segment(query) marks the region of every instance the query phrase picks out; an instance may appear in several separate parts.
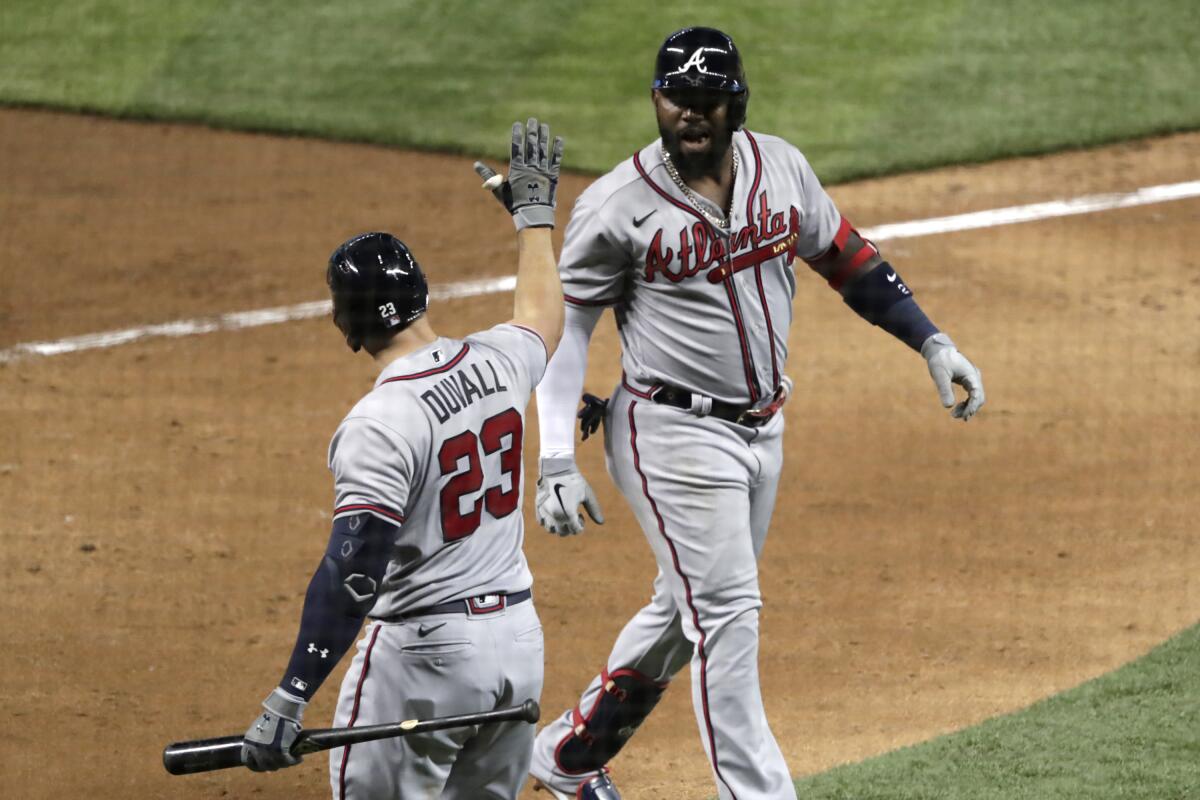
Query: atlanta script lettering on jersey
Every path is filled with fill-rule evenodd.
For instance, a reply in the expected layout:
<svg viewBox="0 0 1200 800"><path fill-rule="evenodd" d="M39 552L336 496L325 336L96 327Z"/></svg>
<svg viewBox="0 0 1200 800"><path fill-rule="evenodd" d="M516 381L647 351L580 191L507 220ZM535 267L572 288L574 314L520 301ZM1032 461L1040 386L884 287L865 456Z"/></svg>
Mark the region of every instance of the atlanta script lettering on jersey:
<svg viewBox="0 0 1200 800"><path fill-rule="evenodd" d="M472 364L470 368L475 377L474 381L464 369L458 369L447 377L440 380L429 390L422 393L420 397L435 415L440 423L445 423L452 416L470 406L475 400L509 389L501 381L495 368L490 360L483 360L492 376L490 384L478 364Z"/></svg>
<svg viewBox="0 0 1200 800"><path fill-rule="evenodd" d="M653 237L646 254L645 282L653 282L658 272L674 283L696 275L720 263L722 267L708 274L708 280L716 284L729 275L786 253L786 263L791 264L794 259L793 249L799 239L800 217L795 205L789 208L789 221L785 225L785 212L771 212L765 190L759 196L757 222L751 222L729 237L728 247L723 237L715 236L709 224L700 221L679 231L678 268L671 269L677 250L663 246L664 230L660 227Z"/></svg>

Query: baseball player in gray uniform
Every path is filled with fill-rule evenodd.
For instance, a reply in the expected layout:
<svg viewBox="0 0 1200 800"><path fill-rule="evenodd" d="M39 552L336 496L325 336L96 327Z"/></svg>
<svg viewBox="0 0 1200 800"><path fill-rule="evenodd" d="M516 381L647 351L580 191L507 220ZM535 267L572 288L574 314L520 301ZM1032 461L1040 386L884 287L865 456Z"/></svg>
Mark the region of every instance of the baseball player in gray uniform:
<svg viewBox="0 0 1200 800"><path fill-rule="evenodd" d="M652 91L661 137L591 185L578 200L568 225L559 266L567 302L564 338L538 390L541 454L536 515L546 529L566 536L583 529L582 504L596 523L603 521L596 498L574 464L574 416L583 385L588 341L603 307L614 307L622 348L623 377L603 411L608 471L640 522L659 566L652 599L624 626L605 664L575 705L542 729L537 738L530 772L556 798L570 798L604 776L609 762L648 715L675 674L690 663L695 717L721 799L795 798L790 772L765 717L757 670L760 595L757 567L773 510L782 463L783 406L793 386L785 373L797 257L819 274L853 311L923 355L942 399L954 417L968 421L985 401L980 373L925 316L897 272L836 208L801 152L781 138L742 129L749 93L739 53L728 36L710 28L688 28L668 36L658 53ZM952 382L965 386L969 396L955 405ZM590 402L583 413L590 418L602 407ZM587 418L585 433L599 420Z"/></svg>
<svg viewBox="0 0 1200 800"><path fill-rule="evenodd" d="M365 349L382 368L372 390L349 412L334 434L328 454L336 492L331 539L307 590L298 636L287 669L244 736L243 761L253 770L270 770L299 763L289 750L301 728L305 706L368 621L340 690L333 725L343 727L491 710L539 698L543 680L543 633L531 596L531 576L523 554L522 449L526 405L561 335L563 304L551 240L562 139L551 147L548 128L531 119L526 127L514 125L509 180L496 177L487 184L512 213L520 248L513 320L459 340L436 335L426 317L427 283L409 248L388 233L369 233L349 239L332 254L327 271L336 324L353 350ZM534 728L525 722L453 729L353 745L330 751L331 787L335 800L397 798L515 798L527 777ZM493 179L491 169L477 163L481 176Z"/></svg>

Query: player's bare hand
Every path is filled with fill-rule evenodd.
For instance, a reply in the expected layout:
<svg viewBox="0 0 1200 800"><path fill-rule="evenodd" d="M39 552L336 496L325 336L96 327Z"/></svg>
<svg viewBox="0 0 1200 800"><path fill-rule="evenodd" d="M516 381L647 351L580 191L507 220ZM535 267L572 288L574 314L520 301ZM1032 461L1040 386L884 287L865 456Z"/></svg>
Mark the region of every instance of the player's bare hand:
<svg viewBox="0 0 1200 800"><path fill-rule="evenodd" d="M295 697L277 687L262 703L263 711L250 726L244 736L242 748L242 762L253 771L272 771L299 764L303 758L292 754L290 750L302 728L302 720L306 701Z"/></svg>
<svg viewBox="0 0 1200 800"><path fill-rule="evenodd" d="M967 421L976 414L985 401L985 393L980 371L964 356L958 351L950 337L942 332L928 338L922 346L921 353L927 362L930 374L935 383L943 406L951 409L952 417ZM955 403L953 384L962 385L968 394L966 400Z"/></svg>
<svg viewBox="0 0 1200 800"><path fill-rule="evenodd" d="M556 194L565 142L561 136L555 137L551 146L549 126L531 117L524 126L519 122L513 123L509 174L506 180L482 162L474 162L475 171L483 179L484 185L512 215L517 231L529 227L555 227Z"/></svg>
<svg viewBox="0 0 1200 800"><path fill-rule="evenodd" d="M604 524L604 518L597 498L587 481L578 470L572 457L559 458L544 458L540 460L540 476L537 483L536 516L539 524L549 532L562 536L574 535L582 532L585 525L584 515L579 510L581 505L595 523Z"/></svg>

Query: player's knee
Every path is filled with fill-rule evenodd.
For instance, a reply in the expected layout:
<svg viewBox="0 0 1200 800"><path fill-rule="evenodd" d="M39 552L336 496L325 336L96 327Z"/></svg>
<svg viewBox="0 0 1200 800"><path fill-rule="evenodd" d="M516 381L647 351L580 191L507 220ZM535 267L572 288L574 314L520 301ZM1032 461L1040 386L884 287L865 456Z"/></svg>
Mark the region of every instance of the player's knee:
<svg viewBox="0 0 1200 800"><path fill-rule="evenodd" d="M616 755L657 704L666 688L666 682L656 682L633 670L617 670L602 673L603 686L598 698L586 715L577 707L572 712L572 732L558 744L555 755L559 768L570 775L599 770Z"/></svg>

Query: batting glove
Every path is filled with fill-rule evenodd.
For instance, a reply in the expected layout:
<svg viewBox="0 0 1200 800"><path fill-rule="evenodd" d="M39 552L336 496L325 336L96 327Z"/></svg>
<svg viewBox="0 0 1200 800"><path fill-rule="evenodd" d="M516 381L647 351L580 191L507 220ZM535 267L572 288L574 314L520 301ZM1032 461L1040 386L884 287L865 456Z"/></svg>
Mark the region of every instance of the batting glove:
<svg viewBox="0 0 1200 800"><path fill-rule="evenodd" d="M945 333L938 333L926 339L921 348L921 354L926 359L930 374L937 388L943 407L952 408L951 417L967 421L976 414L985 401L985 394L981 374L975 366L957 350L952 340ZM952 384L959 384L968 391L967 400L955 404L955 396Z"/></svg>
<svg viewBox="0 0 1200 800"><path fill-rule="evenodd" d="M257 772L274 770L299 764L303 758L292 754L290 750L302 728L301 724L306 702L276 687L262 704L264 711L249 728L244 735L241 755L243 763L250 769Z"/></svg>
<svg viewBox="0 0 1200 800"><path fill-rule="evenodd" d="M581 504L595 523L603 525L604 519L597 497L571 457L540 458L540 476L537 483L536 516L539 524L549 532L562 536L574 535L582 532L585 524L583 514L578 512Z"/></svg>
<svg viewBox="0 0 1200 800"><path fill-rule="evenodd" d="M507 180L491 182L498 174L481 162L475 162L474 167L484 184L513 216L514 225L518 231L528 227L555 227L556 193L564 147L563 137L555 137L552 150L549 126L530 118L525 126L518 122L513 123L509 174Z"/></svg>

